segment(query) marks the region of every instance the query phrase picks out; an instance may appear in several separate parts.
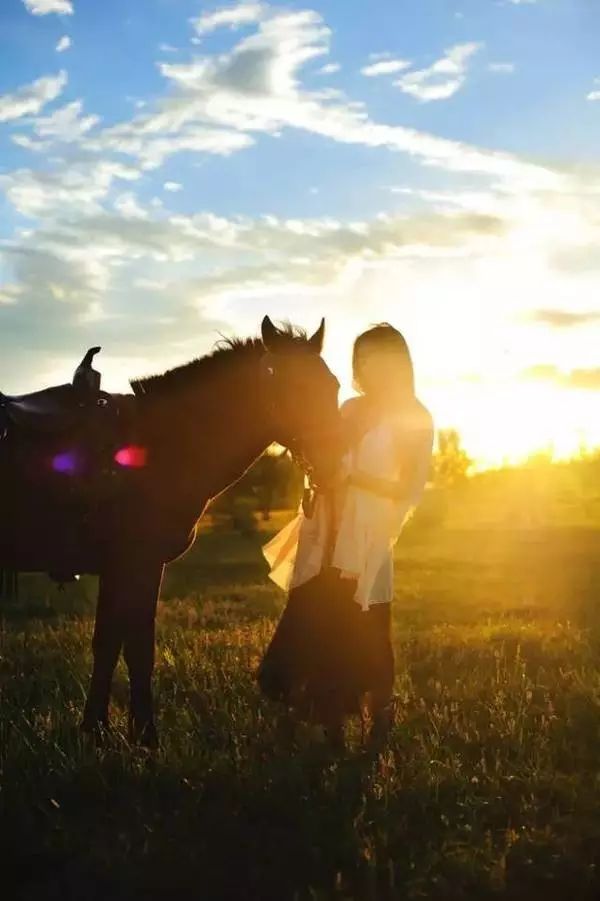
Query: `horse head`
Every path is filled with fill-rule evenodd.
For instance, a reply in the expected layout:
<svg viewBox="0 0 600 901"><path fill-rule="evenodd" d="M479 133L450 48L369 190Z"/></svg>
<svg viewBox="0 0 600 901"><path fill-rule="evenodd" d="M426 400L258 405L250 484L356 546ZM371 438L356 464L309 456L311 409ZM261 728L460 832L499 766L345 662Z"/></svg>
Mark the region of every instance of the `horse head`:
<svg viewBox="0 0 600 901"><path fill-rule="evenodd" d="M311 337L290 326L278 329L266 315L262 323L261 334L264 350L261 362L261 383L263 400L272 433L272 440L290 449L292 453L311 473L316 483L329 479L337 463L339 426L338 399L339 383L321 356L325 332L325 319Z"/></svg>

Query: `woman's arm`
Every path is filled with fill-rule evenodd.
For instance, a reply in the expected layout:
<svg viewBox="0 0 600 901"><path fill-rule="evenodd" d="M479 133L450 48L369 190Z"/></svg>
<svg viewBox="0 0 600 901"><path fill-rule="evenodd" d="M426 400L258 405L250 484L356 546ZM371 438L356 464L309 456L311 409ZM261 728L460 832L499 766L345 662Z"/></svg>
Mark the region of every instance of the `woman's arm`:
<svg viewBox="0 0 600 901"><path fill-rule="evenodd" d="M342 447L344 452L358 443L368 428L372 417L369 406L365 398L361 396L356 396L345 401L340 408L341 427Z"/></svg>
<svg viewBox="0 0 600 901"><path fill-rule="evenodd" d="M384 479L359 471L349 475L347 483L352 486L391 500L397 503L410 502L417 503L426 482L431 456L433 437L433 424L430 414L423 407L418 426L413 432L403 433L399 441L398 454L400 477L395 480Z"/></svg>
<svg viewBox="0 0 600 901"><path fill-rule="evenodd" d="M400 467L404 489L403 499L408 500L412 506L416 506L420 500L429 476L433 444L434 429L431 414L423 405L418 404L418 412L413 430L406 436L406 440L400 442L398 450Z"/></svg>
<svg viewBox="0 0 600 901"><path fill-rule="evenodd" d="M379 478L360 471L351 474L347 479L347 485L358 488L388 499L398 502L402 501L406 495L406 487L402 481L398 480L391 480Z"/></svg>

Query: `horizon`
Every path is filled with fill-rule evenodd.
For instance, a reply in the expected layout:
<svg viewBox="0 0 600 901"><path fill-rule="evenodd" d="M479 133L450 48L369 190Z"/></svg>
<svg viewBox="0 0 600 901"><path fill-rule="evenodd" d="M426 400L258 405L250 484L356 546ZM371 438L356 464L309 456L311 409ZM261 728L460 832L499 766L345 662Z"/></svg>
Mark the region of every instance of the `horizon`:
<svg viewBox="0 0 600 901"><path fill-rule="evenodd" d="M328 321L324 357L342 382L342 398L351 393L350 360L353 337L375 321L389 320L406 335L415 364L418 392L440 428L455 427L478 469L516 463L551 447L557 460L600 446L600 261L597 249L600 237L600 72L596 42L600 13L583 0L430 0L420 5L382 0L367 6L357 1L211 4L190 0L107 1L99 6L86 0L7 0L0 12L0 289L0 390L17 392L68 379L88 345L103 345L98 367L106 390L122 391L131 378L177 365L209 351L219 334L257 334L263 314L314 330L323 314Z"/></svg>

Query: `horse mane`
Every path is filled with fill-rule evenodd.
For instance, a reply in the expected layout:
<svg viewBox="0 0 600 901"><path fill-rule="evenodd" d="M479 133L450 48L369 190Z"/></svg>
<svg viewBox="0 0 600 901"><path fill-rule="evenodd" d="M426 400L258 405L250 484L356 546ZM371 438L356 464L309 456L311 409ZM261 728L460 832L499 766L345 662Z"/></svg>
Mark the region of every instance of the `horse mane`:
<svg viewBox="0 0 600 901"><path fill-rule="evenodd" d="M210 353L162 373L136 378L129 381L135 395L164 394L197 385L200 381L208 383L225 369L230 367L233 359L241 361L265 351L261 337L240 338L236 337L228 338L223 336L215 345ZM308 337L306 331L289 323L285 323L278 327L278 341L283 349L297 349L308 347Z"/></svg>

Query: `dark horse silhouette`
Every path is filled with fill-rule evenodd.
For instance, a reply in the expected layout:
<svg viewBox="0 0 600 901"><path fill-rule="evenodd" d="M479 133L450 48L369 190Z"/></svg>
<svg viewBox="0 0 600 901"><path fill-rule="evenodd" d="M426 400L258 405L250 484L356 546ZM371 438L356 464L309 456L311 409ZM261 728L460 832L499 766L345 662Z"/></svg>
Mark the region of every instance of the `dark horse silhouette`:
<svg viewBox="0 0 600 901"><path fill-rule="evenodd" d="M108 440L105 427L77 442L74 427L53 435L41 434L34 420L6 431L0 443L0 490L5 513L0 519L0 570L49 572L59 578L66 573L98 573L99 587L93 643L93 671L82 723L84 730L100 735L109 725L108 711L113 673L122 649L130 680L130 737L150 746L156 743L151 680L154 663L155 615L164 564L180 556L193 542L196 523L211 500L237 479L274 440L282 444L311 466L317 481L334 460L338 383L321 357L325 321L311 338L294 327L277 328L265 316L261 338L221 341L214 353L157 376L132 381L133 395L105 395L100 400L113 412ZM52 452L52 474L40 474L42 455ZM85 454L98 457L86 465ZM9 414L11 398L3 398Z"/></svg>

